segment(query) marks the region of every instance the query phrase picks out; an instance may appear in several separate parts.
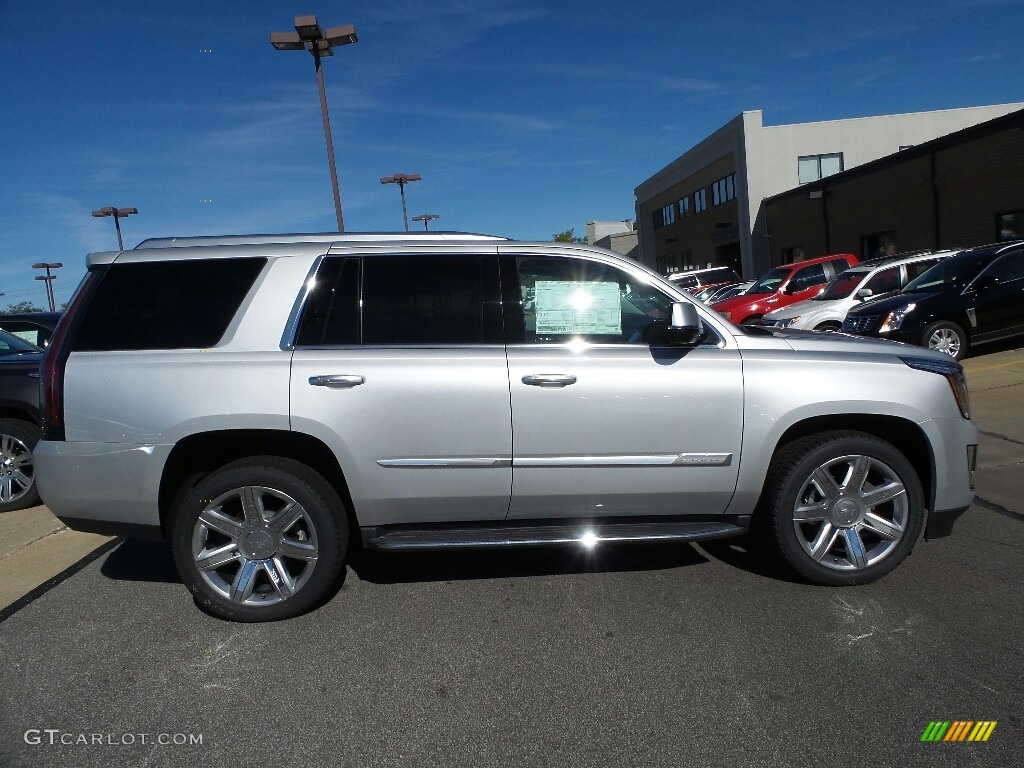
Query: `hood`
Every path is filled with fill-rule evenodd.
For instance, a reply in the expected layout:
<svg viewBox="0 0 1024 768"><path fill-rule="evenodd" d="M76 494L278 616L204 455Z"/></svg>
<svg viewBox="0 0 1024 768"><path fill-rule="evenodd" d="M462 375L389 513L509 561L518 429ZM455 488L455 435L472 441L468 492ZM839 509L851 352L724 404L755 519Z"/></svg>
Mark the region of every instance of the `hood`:
<svg viewBox="0 0 1024 768"><path fill-rule="evenodd" d="M811 299L807 299L773 311L765 316L774 320L784 319L810 313L816 310L829 308L843 299L820 301Z"/></svg>
<svg viewBox="0 0 1024 768"><path fill-rule="evenodd" d="M887 339L849 335L841 333L825 333L807 330L757 328L756 331L767 333L783 341L796 352L823 352L865 354L875 354L934 358L948 362L951 358L945 353Z"/></svg>
<svg viewBox="0 0 1024 768"><path fill-rule="evenodd" d="M888 313L899 307L912 303L919 304L940 294L933 292L918 292L908 294L900 293L887 295L883 297L869 300L850 309L848 314L856 316L866 314L870 315Z"/></svg>

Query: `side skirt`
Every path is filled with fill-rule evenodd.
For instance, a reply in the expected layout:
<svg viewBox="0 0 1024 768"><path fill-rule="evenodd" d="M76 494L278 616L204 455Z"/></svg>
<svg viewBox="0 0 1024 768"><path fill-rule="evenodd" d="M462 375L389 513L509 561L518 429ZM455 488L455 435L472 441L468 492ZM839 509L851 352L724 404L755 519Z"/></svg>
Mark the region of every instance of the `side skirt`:
<svg viewBox="0 0 1024 768"><path fill-rule="evenodd" d="M484 523L477 525L462 523L457 528L437 525L364 527L360 529L363 542L367 548L382 551L513 547L520 546L573 545L591 546L600 542L638 542L707 540L743 535L749 528L750 516L720 516L714 519L665 518L531 521L517 521L513 524Z"/></svg>

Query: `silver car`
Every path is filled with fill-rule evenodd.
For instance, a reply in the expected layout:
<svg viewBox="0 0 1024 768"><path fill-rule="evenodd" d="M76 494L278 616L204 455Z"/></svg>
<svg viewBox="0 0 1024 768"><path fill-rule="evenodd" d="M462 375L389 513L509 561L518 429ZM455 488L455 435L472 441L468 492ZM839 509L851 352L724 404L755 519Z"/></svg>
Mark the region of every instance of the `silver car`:
<svg viewBox="0 0 1024 768"><path fill-rule="evenodd" d="M50 509L73 529L168 539L183 581L201 608L237 622L282 619L310 610L332 593L352 546L397 551L565 545L590 548L609 542L694 541L759 532L807 581L834 586L868 583L897 567L921 536L944 536L971 502L976 443L961 366L944 354L872 340L737 328L663 278L626 258L585 245L515 242L491 237L425 233L410 236L345 234L172 239L145 242L132 251L90 254L87 273L54 336L42 369L44 437L36 449L38 488Z"/></svg>
<svg viewBox="0 0 1024 768"><path fill-rule="evenodd" d="M862 263L845 271L833 278L817 296L766 314L761 318L761 325L768 327L802 329L826 331L840 331L848 310L869 298L875 298L897 291L942 259L958 252L954 250L946 250L885 258Z"/></svg>

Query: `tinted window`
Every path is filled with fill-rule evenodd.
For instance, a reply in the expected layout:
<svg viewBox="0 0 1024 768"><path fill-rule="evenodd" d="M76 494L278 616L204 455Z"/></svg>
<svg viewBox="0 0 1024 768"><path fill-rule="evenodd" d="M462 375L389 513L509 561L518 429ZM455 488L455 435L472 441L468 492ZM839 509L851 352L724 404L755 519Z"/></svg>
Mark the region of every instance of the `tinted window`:
<svg viewBox="0 0 1024 768"><path fill-rule="evenodd" d="M37 324L25 321L0 321L0 327L13 335L39 347L43 347L47 345L52 335L51 330Z"/></svg>
<svg viewBox="0 0 1024 768"><path fill-rule="evenodd" d="M259 259L194 260L116 264L107 268L81 317L81 325L71 348L76 351L136 350L143 349L204 348L218 343L267 260Z"/></svg>
<svg viewBox="0 0 1024 768"><path fill-rule="evenodd" d="M902 293L909 293L928 290L943 290L951 288L962 288L976 276L992 261L990 253L967 253L943 259L912 281L903 289Z"/></svg>
<svg viewBox="0 0 1024 768"><path fill-rule="evenodd" d="M534 256L516 258L516 263L523 315L522 339L528 343L564 343L578 338L594 343L649 343L658 341L664 333L671 315L671 299L652 286L614 267L581 259Z"/></svg>
<svg viewBox="0 0 1024 768"><path fill-rule="evenodd" d="M791 270L785 267L778 267L771 270L759 279L747 292L750 294L759 294L774 293L785 278L789 275Z"/></svg>
<svg viewBox="0 0 1024 768"><path fill-rule="evenodd" d="M872 290L874 295L894 291L900 288L900 268L897 266L884 269L878 272L866 283L864 287Z"/></svg>
<svg viewBox="0 0 1024 768"><path fill-rule="evenodd" d="M324 260L315 278L304 308L296 341L296 345L345 345L358 344L360 339L359 316L359 276L360 260L356 258L331 257Z"/></svg>
<svg viewBox="0 0 1024 768"><path fill-rule="evenodd" d="M11 334L0 331L0 356L16 354L24 352L38 352L39 349L26 341Z"/></svg>
<svg viewBox="0 0 1024 768"><path fill-rule="evenodd" d="M464 255L406 255L363 258L362 299L362 344L465 344L502 343L497 256Z"/></svg>
<svg viewBox="0 0 1024 768"><path fill-rule="evenodd" d="M850 268L849 262L844 258L838 258L831 262L835 273L838 274Z"/></svg>
<svg viewBox="0 0 1024 768"><path fill-rule="evenodd" d="M827 280L823 264L815 264L798 269L788 284L787 290L791 292L801 291L814 286L824 284Z"/></svg>
<svg viewBox="0 0 1024 768"><path fill-rule="evenodd" d="M927 259L906 264L907 276L908 282L915 279L936 264L940 260L936 259Z"/></svg>
<svg viewBox="0 0 1024 768"><path fill-rule="evenodd" d="M1004 255L989 268L985 273L986 276L991 276L997 278L1000 283L1008 282L1024 278L1024 249Z"/></svg>

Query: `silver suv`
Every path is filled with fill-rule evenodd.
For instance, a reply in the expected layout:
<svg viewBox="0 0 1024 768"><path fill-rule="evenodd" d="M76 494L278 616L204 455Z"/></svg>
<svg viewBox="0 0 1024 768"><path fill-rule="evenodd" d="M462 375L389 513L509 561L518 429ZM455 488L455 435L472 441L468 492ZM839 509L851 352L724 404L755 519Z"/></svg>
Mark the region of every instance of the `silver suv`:
<svg viewBox="0 0 1024 768"><path fill-rule="evenodd" d="M636 262L593 247L426 233L418 236L324 235L173 239L145 242L133 251L90 254L87 274L56 332L42 368L44 436L36 451L39 490L52 511L73 529L169 539L181 577L201 607L235 621L281 619L309 610L333 592L351 547L406 550L572 545L593 547L607 541L704 540L757 532L804 578L823 585L856 585L878 579L901 563L920 536L944 536L971 502L976 440L962 368L946 355L883 341L734 326Z"/></svg>

